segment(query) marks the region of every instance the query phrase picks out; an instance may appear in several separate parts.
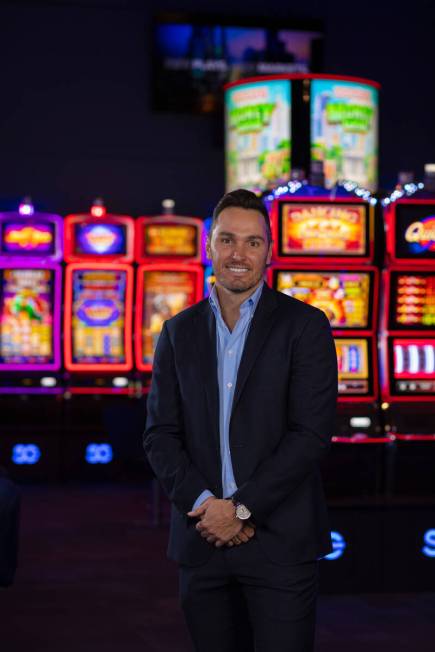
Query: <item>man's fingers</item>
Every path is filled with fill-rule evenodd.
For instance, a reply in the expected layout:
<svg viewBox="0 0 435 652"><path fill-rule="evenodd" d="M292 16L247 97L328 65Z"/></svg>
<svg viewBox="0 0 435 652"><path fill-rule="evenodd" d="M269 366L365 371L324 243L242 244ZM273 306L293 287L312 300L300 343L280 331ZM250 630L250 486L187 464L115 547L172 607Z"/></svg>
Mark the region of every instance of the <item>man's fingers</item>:
<svg viewBox="0 0 435 652"><path fill-rule="evenodd" d="M217 540L215 536L211 535L206 538L206 539L208 543L213 543L217 541L215 540Z"/></svg>
<svg viewBox="0 0 435 652"><path fill-rule="evenodd" d="M188 516L192 518L199 517L204 514L207 508L207 507L204 503L198 507L194 510L191 511L187 513Z"/></svg>
<svg viewBox="0 0 435 652"><path fill-rule="evenodd" d="M249 539L253 537L255 533L255 529L251 527L247 526L245 526L242 531Z"/></svg>

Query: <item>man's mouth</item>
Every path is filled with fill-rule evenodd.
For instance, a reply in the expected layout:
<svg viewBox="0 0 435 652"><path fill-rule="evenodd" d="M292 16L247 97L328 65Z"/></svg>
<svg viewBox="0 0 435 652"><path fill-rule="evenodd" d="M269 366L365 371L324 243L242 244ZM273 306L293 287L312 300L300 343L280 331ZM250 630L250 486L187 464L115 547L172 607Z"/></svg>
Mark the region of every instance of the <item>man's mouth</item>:
<svg viewBox="0 0 435 652"><path fill-rule="evenodd" d="M227 266L227 267L231 272L236 273L245 273L249 271L247 267L235 266Z"/></svg>

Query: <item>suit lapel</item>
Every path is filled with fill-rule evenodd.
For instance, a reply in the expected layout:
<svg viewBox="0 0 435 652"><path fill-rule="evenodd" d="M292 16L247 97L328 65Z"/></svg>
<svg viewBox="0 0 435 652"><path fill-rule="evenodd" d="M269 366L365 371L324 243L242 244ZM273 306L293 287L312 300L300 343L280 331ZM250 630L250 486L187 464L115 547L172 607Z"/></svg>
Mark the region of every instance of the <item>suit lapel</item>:
<svg viewBox="0 0 435 652"><path fill-rule="evenodd" d="M217 373L217 360L216 327L215 318L209 303L205 301L203 309L199 314L197 319L196 338L200 362L201 374L206 392L207 402L211 420L212 427L216 445L219 446L219 393Z"/></svg>
<svg viewBox="0 0 435 652"><path fill-rule="evenodd" d="M245 344L238 372L232 408L233 413L254 364L265 342L276 317L277 301L275 293L265 284L256 310L253 317Z"/></svg>

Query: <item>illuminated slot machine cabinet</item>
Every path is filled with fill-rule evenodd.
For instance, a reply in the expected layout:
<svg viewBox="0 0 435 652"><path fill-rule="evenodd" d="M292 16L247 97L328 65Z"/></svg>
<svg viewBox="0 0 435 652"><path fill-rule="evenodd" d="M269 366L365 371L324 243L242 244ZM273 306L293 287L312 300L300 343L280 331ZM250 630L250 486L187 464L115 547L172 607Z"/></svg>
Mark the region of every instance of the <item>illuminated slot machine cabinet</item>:
<svg viewBox="0 0 435 652"><path fill-rule="evenodd" d="M209 235L212 222L212 217L207 217L203 223L203 229L201 249L202 254L201 258L204 269L204 287L203 296L204 298L208 297L215 281L215 279L212 265L212 261L208 258L206 250L206 243Z"/></svg>
<svg viewBox="0 0 435 652"><path fill-rule="evenodd" d="M73 472L93 468L92 473L106 465L113 468L113 440L119 437L119 424L123 423L127 438L130 431L128 417L137 388L133 370L132 325L134 270L132 264L134 253L134 220L129 216L108 214L101 200L96 200L89 214L68 215L65 219L65 259L67 263L65 277L64 328L64 354L66 374L66 429L69 434L66 459Z"/></svg>
<svg viewBox="0 0 435 652"><path fill-rule="evenodd" d="M337 351L339 384L336 428L333 440L342 450L342 444L386 444L389 440L384 435L379 417L378 394L377 328L379 276L377 268L372 264L374 253L373 229L374 223L374 202L356 197L351 193L331 194L299 183L299 190L293 193L279 196L272 202L272 226L274 242L273 261L268 273L268 281L275 289L323 310L330 321ZM366 457L375 456L375 464L369 463L370 486L380 489L382 452L373 450ZM366 463L355 446L347 447L346 455L357 457L363 467ZM355 461L347 466L351 475L355 472ZM344 465L339 474L343 478ZM349 486L353 481L349 475Z"/></svg>
<svg viewBox="0 0 435 652"><path fill-rule="evenodd" d="M26 198L15 212L0 212L0 426L2 433L0 440L0 463L10 468L13 475L23 479L46 479L55 477L58 467L58 437L62 420L61 395L63 391L61 375L61 309L62 275L60 263L63 251L63 219L57 215L35 211L30 199Z"/></svg>
<svg viewBox="0 0 435 652"><path fill-rule="evenodd" d="M135 346L136 366L142 373L147 392L156 344L164 321L203 298L204 275L201 259L201 246L203 235L203 221L198 218L179 216L172 213L174 206L172 200L166 200L163 205L168 212L162 215L138 218L136 222L136 259L138 266L135 324Z"/></svg>
<svg viewBox="0 0 435 652"><path fill-rule="evenodd" d="M435 465L435 194L430 198L418 198L418 191L414 196L386 202L385 213L387 232L387 264L383 274L383 305L381 327L382 361L381 388L386 431L395 441L395 461L392 470L390 491L402 492L435 491L434 469Z"/></svg>

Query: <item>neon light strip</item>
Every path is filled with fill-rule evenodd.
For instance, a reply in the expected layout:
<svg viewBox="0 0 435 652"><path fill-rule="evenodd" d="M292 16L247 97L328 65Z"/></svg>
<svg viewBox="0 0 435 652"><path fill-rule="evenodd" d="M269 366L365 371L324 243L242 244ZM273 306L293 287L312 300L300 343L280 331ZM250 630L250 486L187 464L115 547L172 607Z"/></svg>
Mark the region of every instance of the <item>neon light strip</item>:
<svg viewBox="0 0 435 652"><path fill-rule="evenodd" d="M433 374L435 371L435 350L433 346L427 344L424 345L425 359L425 373L429 374Z"/></svg>
<svg viewBox="0 0 435 652"><path fill-rule="evenodd" d="M395 345L394 347L395 359L395 365L396 369L395 370L396 374L400 374L403 373L404 369L404 364L403 347L400 345Z"/></svg>
<svg viewBox="0 0 435 652"><path fill-rule="evenodd" d="M409 356L409 372L412 374L417 374L420 369L419 359L418 348L415 344L410 344L408 348Z"/></svg>

